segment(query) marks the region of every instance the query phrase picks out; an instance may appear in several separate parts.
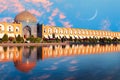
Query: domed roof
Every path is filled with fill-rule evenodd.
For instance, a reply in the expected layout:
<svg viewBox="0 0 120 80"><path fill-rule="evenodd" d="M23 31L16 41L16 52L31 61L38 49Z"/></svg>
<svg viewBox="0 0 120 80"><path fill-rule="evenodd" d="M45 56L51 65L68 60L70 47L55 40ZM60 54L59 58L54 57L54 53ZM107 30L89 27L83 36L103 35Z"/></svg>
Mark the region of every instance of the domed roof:
<svg viewBox="0 0 120 80"><path fill-rule="evenodd" d="M36 17L34 15L27 11L24 11L20 13L15 17L14 21L15 19L15 22L24 22L22 21L27 22L35 22L36 24L37 20Z"/></svg>

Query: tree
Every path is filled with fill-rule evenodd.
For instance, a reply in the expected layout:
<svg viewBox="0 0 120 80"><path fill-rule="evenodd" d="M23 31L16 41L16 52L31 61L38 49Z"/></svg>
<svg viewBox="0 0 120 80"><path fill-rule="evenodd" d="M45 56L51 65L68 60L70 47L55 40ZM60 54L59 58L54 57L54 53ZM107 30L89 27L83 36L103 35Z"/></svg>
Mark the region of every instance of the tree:
<svg viewBox="0 0 120 80"><path fill-rule="evenodd" d="M2 37L2 42L7 42L9 39L7 34L4 34L3 39Z"/></svg>
<svg viewBox="0 0 120 80"><path fill-rule="evenodd" d="M69 41L73 41L72 37L70 35Z"/></svg>
<svg viewBox="0 0 120 80"><path fill-rule="evenodd" d="M32 35L28 38L26 39L33 43L35 42L35 39L33 35Z"/></svg>
<svg viewBox="0 0 120 80"><path fill-rule="evenodd" d="M40 37L36 37L38 38L35 38L34 42L36 43L40 43L42 39Z"/></svg>
<svg viewBox="0 0 120 80"><path fill-rule="evenodd" d="M19 43L24 42L24 40L19 34L16 38L16 41Z"/></svg>

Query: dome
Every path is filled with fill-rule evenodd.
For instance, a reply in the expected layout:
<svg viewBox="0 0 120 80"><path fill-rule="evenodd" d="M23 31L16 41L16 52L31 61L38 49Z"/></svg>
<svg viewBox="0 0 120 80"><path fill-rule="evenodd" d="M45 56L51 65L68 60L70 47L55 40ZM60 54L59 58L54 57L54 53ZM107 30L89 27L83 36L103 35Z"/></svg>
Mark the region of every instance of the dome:
<svg viewBox="0 0 120 80"><path fill-rule="evenodd" d="M24 11L20 13L15 17L14 21L15 19L15 22L32 22L36 23L37 21L36 17L34 15L27 11Z"/></svg>

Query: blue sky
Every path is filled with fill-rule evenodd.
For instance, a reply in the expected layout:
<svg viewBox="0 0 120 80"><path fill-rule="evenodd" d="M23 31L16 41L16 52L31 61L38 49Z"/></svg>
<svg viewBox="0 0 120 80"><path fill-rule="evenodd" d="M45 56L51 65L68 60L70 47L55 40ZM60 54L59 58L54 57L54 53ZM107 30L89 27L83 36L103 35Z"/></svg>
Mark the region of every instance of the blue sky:
<svg viewBox="0 0 120 80"><path fill-rule="evenodd" d="M65 27L82 28L87 29L102 30L119 31L120 31L120 9L119 11L120 4L119 6L120 1L118 0L13 0L0 0L0 21L6 21L10 22L13 21L14 17L19 13L22 11L27 10L33 14L37 17L39 23L44 23L45 25L49 25Z"/></svg>

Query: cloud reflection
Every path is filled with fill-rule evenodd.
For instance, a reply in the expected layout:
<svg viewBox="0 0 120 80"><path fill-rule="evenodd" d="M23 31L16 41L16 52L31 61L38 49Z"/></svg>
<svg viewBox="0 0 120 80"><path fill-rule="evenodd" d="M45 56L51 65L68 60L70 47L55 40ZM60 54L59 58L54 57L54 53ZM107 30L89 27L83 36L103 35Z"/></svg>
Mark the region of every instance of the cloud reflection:
<svg viewBox="0 0 120 80"><path fill-rule="evenodd" d="M78 70L77 67L78 66L72 66L68 68L68 72L69 70L70 72Z"/></svg>
<svg viewBox="0 0 120 80"><path fill-rule="evenodd" d="M52 75L46 74L43 75L39 77L35 77L29 80L43 80L47 79Z"/></svg>
<svg viewBox="0 0 120 80"><path fill-rule="evenodd" d="M56 66L52 66L48 68L44 68L44 70L57 70L57 67Z"/></svg>
<svg viewBox="0 0 120 80"><path fill-rule="evenodd" d="M77 60L73 60L69 63L72 64L77 64L79 62Z"/></svg>
<svg viewBox="0 0 120 80"><path fill-rule="evenodd" d="M73 77L69 77L65 79L63 80L75 80L75 78Z"/></svg>
<svg viewBox="0 0 120 80"><path fill-rule="evenodd" d="M6 66L8 65L4 64L0 66L0 71L4 69L6 68L4 67L8 67Z"/></svg>

